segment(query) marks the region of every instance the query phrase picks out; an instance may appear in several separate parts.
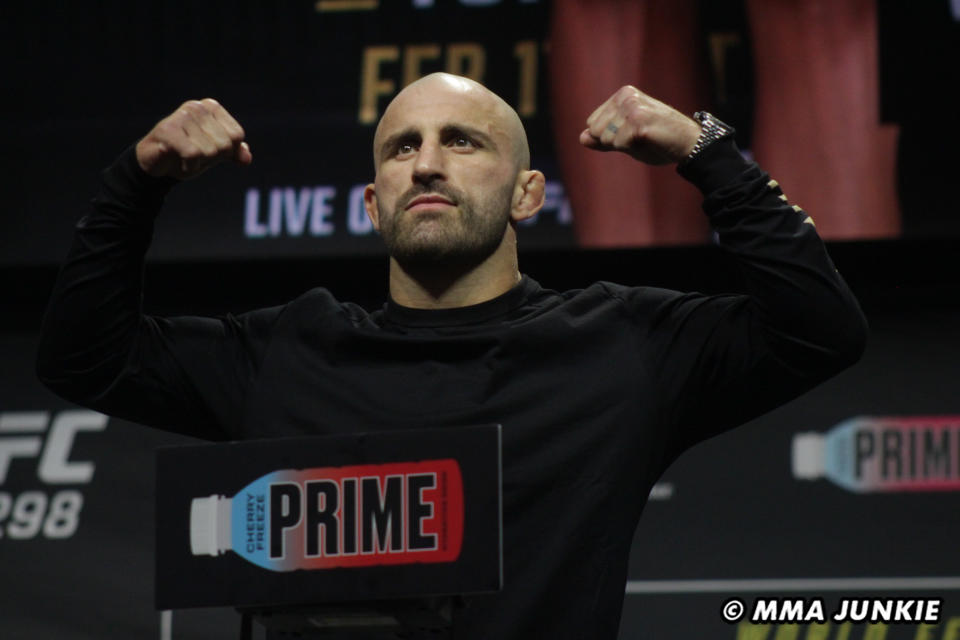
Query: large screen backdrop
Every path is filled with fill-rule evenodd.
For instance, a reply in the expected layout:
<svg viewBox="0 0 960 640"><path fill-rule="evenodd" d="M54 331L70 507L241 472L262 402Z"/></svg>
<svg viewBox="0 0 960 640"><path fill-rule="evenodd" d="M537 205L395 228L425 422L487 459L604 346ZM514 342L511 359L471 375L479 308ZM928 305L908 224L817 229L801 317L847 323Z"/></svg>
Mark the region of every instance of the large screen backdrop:
<svg viewBox="0 0 960 640"><path fill-rule="evenodd" d="M960 53L958 10L949 0L929 0L918 10L893 1L763 2L758 0L597 2L570 0L302 0L287 2L109 2L94 3L5 3L0 28L6 95L0 106L0 134L4 147L4 214L0 221L0 265L56 264L66 252L70 230L96 187L98 171L185 100L214 96L244 125L255 159L250 168L219 168L173 191L158 227L151 260L195 261L372 254L383 250L362 208L361 190L373 178L372 141L375 124L389 100L408 82L433 71L448 71L480 79L518 111L528 131L534 165L547 175L545 209L521 228L520 249L702 244L711 237L695 191L668 168L642 167L624 155L589 152L576 142L588 114L619 87L629 82L686 113L707 107L736 127L738 143L778 180L791 201L807 210L826 239L871 239L960 231L948 190L930 188L950 178L957 132L928 116L950 109L948 88L960 82L957 65L929 65L923 61L955 59Z"/></svg>

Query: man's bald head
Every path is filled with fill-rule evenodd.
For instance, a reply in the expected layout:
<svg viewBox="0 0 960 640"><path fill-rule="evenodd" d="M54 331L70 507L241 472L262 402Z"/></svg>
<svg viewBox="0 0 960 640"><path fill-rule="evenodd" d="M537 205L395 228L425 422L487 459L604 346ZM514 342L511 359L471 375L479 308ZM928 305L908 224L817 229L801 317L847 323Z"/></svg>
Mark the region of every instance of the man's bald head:
<svg viewBox="0 0 960 640"><path fill-rule="evenodd" d="M403 128L408 119L423 105L445 102L456 106L463 116L484 124L491 135L498 134L509 141L511 155L518 171L529 169L530 161L529 147L524 127L516 111L501 98L478 82L468 78L446 73L438 72L423 77L404 88L388 105L377 127L374 139L374 169L378 169L382 157L381 149L385 139L393 130Z"/></svg>
<svg viewBox="0 0 960 640"><path fill-rule="evenodd" d="M389 104L378 125L374 139L375 179L364 188L364 207L374 227L381 235L391 256L391 292L396 281L406 281L414 271L429 280L441 274L476 272L480 281L511 287L518 279L515 223L531 218L543 206L544 178L541 172L529 169L529 153L525 131L516 112L504 101L474 80L439 72L425 77L404 88Z"/></svg>

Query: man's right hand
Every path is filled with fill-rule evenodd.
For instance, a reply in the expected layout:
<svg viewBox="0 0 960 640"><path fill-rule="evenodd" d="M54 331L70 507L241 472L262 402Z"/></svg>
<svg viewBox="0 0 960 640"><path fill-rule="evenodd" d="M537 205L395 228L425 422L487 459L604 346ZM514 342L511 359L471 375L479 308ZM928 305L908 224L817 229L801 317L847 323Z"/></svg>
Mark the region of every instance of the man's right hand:
<svg viewBox="0 0 960 640"><path fill-rule="evenodd" d="M183 180L194 178L212 166L231 159L242 165L249 165L252 161L252 155L248 144L244 142L245 134L238 122L214 98L187 101L173 113L159 122L136 146L136 154L139 165L148 174L157 177L169 176Z"/></svg>

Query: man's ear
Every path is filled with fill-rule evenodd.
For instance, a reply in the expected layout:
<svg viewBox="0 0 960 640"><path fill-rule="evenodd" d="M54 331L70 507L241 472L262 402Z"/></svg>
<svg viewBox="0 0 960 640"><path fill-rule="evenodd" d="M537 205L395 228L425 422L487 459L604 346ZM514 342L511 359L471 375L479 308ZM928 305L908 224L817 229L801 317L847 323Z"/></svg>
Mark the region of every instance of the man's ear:
<svg viewBox="0 0 960 640"><path fill-rule="evenodd" d="M370 182L364 189L364 206L367 214L372 223L375 230L379 233L379 211L376 193L374 184Z"/></svg>
<svg viewBox="0 0 960 640"><path fill-rule="evenodd" d="M511 218L515 223L532 217L541 209L544 203L545 183L545 177L539 170L526 170L519 173L514 191Z"/></svg>

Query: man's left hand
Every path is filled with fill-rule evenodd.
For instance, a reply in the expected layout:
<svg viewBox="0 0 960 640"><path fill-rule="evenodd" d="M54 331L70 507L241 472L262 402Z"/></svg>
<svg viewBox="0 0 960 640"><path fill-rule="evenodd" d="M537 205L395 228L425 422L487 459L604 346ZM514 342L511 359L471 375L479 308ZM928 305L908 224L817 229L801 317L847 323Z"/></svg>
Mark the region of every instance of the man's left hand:
<svg viewBox="0 0 960 640"><path fill-rule="evenodd" d="M587 120L587 128L580 135L580 142L588 148L604 151L622 151L643 162L654 165L660 165L678 162L690 154L700 135L701 127L697 122L669 106L649 96L632 86L628 85L621 88L595 110Z"/></svg>

